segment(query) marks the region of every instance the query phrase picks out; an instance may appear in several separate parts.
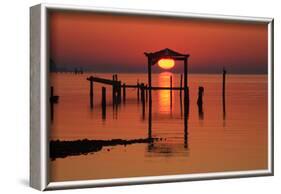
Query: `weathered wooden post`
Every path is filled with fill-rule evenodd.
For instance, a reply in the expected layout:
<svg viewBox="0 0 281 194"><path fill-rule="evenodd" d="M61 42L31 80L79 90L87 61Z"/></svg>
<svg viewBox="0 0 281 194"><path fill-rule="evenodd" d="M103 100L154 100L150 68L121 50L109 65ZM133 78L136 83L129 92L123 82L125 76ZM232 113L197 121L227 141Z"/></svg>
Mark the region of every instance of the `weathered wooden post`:
<svg viewBox="0 0 281 194"><path fill-rule="evenodd" d="M170 108L172 111L172 85L173 87L172 82L172 76L170 76Z"/></svg>
<svg viewBox="0 0 281 194"><path fill-rule="evenodd" d="M200 86L198 89L198 96L197 103L198 107L199 119L203 119L204 115L203 114L203 99L204 87Z"/></svg>
<svg viewBox="0 0 281 194"><path fill-rule="evenodd" d="M203 104L203 99L204 87L200 86L198 88L198 95L197 104L198 106L202 106Z"/></svg>
<svg viewBox="0 0 281 194"><path fill-rule="evenodd" d="M151 89L152 85L151 80L151 67L152 65L151 58L152 57L148 56L148 86L149 92L148 90L149 94L149 113L148 118L149 116L148 123L148 138L151 139L152 137L152 93Z"/></svg>
<svg viewBox="0 0 281 194"><path fill-rule="evenodd" d="M182 79L183 77L181 73L180 78L180 100L182 103Z"/></svg>
<svg viewBox="0 0 281 194"><path fill-rule="evenodd" d="M113 108L115 107L116 101L116 97L115 99L116 93L116 87L115 80L116 82L115 78L115 74L112 75L112 79L114 83L113 85L112 83L112 100Z"/></svg>
<svg viewBox="0 0 281 194"><path fill-rule="evenodd" d="M103 120L106 119L106 88L104 87L102 87L102 118Z"/></svg>
<svg viewBox="0 0 281 194"><path fill-rule="evenodd" d="M225 100L225 87L226 73L227 73L225 69L223 67L223 73L222 80L223 78L222 83L222 97L223 103L222 101L223 105L223 118L224 120L226 115Z"/></svg>
<svg viewBox="0 0 281 194"><path fill-rule="evenodd" d="M141 101L142 103L145 102L145 95L144 88L145 90L144 85L143 83L140 84L141 96L140 94L141 98Z"/></svg>
<svg viewBox="0 0 281 194"><path fill-rule="evenodd" d="M93 109L94 103L93 101L94 99L93 84L93 76L91 76L88 78L87 79L90 83L90 90L89 94L90 98L90 108Z"/></svg>
<svg viewBox="0 0 281 194"><path fill-rule="evenodd" d="M185 58L184 61L184 125L186 132L187 130L187 124L188 126L187 120L188 116L189 100L189 93L188 89L187 76L187 70L188 72L187 67L188 69L187 64L187 58Z"/></svg>
<svg viewBox="0 0 281 194"><path fill-rule="evenodd" d="M93 100L93 94L94 96L93 89L93 81L90 81L90 105L92 109L93 107L93 103L94 105Z"/></svg>
<svg viewBox="0 0 281 194"><path fill-rule="evenodd" d="M123 101L124 105L126 101L126 85L127 84L123 83Z"/></svg>
<svg viewBox="0 0 281 194"><path fill-rule="evenodd" d="M118 81L117 86L117 96L118 104L122 103L121 102L121 81Z"/></svg>
<svg viewBox="0 0 281 194"><path fill-rule="evenodd" d="M148 87L147 83L145 87L146 89L145 88L146 99L146 103L148 100Z"/></svg>
<svg viewBox="0 0 281 194"><path fill-rule="evenodd" d="M116 84L115 93L116 105L120 104L121 96L120 90L120 86L121 82L119 81L118 80L118 76L119 75L115 74L115 78Z"/></svg>
<svg viewBox="0 0 281 194"><path fill-rule="evenodd" d="M182 82L183 76L181 73L180 78L180 89L179 93L180 97L180 107L181 119L182 117L182 89L183 91Z"/></svg>
<svg viewBox="0 0 281 194"><path fill-rule="evenodd" d="M52 87L51 86L50 97L50 113L51 121L53 121L54 117L54 103L52 99L53 99L53 97L54 91L53 93L54 88Z"/></svg>
<svg viewBox="0 0 281 194"><path fill-rule="evenodd" d="M50 113L51 121L53 121L54 117L54 104L57 104L58 102L59 96L55 96L54 94L54 90L53 85L50 89L50 100L49 98L50 104Z"/></svg>
<svg viewBox="0 0 281 194"><path fill-rule="evenodd" d="M142 114L144 120L145 117L145 88L143 83L141 83L140 87L141 91L141 95L142 109Z"/></svg>
<svg viewBox="0 0 281 194"><path fill-rule="evenodd" d="M139 80L137 80L137 100L139 103L139 91L140 87Z"/></svg>

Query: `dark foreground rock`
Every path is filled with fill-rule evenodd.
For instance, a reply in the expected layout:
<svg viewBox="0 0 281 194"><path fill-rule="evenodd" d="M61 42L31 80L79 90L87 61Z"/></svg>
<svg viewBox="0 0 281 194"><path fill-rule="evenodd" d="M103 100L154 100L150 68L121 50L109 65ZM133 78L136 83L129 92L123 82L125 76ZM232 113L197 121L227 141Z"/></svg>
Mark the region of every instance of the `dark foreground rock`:
<svg viewBox="0 0 281 194"><path fill-rule="evenodd" d="M133 144L142 143L151 143L154 141L160 140L162 139L154 138L143 138L145 139L140 139L124 140L120 139L104 140L87 140L89 139L70 141L66 141L54 140L50 141L50 157L53 161L57 158L64 158L68 156L79 155L91 153L100 151L105 146L111 146L124 145L124 146Z"/></svg>

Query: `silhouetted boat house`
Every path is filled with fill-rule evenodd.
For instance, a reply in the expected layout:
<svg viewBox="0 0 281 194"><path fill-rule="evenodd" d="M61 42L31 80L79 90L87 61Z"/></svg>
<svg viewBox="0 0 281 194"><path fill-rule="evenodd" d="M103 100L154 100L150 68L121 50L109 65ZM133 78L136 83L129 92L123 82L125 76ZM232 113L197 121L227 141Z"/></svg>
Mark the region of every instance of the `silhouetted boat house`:
<svg viewBox="0 0 281 194"><path fill-rule="evenodd" d="M184 63L184 117L185 127L187 127L187 119L189 102L188 81L187 77L188 75L188 61L187 61L190 55L188 54L182 54L172 50L168 48L162 50L154 52L146 52L144 53L146 56L148 60L148 79L149 99L149 105L150 109L149 114L149 119L152 115L151 116L152 96L151 92L152 84L152 80L151 75L152 77L151 70L152 66L156 64L160 59L172 59L176 61L183 61ZM151 129L151 119L150 118L149 124L149 128ZM150 133L149 136L151 135Z"/></svg>

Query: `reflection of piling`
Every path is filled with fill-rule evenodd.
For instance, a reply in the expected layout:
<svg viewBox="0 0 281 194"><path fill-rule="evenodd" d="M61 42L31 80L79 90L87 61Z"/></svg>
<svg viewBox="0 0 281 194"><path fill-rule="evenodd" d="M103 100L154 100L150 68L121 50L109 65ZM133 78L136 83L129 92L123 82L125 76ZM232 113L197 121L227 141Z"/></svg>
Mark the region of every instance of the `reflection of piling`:
<svg viewBox="0 0 281 194"><path fill-rule="evenodd" d="M222 85L222 97L223 103L222 101L223 107L223 119L225 119L226 115L225 100L225 87L226 73L227 73L225 69L223 67Z"/></svg>
<svg viewBox="0 0 281 194"><path fill-rule="evenodd" d="M200 86L198 89L198 97L197 102L199 115L199 119L203 119L204 118L203 111L203 99L204 87Z"/></svg>
<svg viewBox="0 0 281 194"><path fill-rule="evenodd" d="M123 83L123 101L124 105L126 101L126 85L127 84Z"/></svg>
<svg viewBox="0 0 281 194"><path fill-rule="evenodd" d="M143 82L140 86L141 92L141 96L142 110L142 114L144 120L145 117L145 88Z"/></svg>
<svg viewBox="0 0 281 194"><path fill-rule="evenodd" d="M102 119L106 119L106 88L104 87L102 87Z"/></svg>
<svg viewBox="0 0 281 194"><path fill-rule="evenodd" d="M188 126L186 126L188 125L184 126L184 148L186 148L187 150L188 146Z"/></svg>

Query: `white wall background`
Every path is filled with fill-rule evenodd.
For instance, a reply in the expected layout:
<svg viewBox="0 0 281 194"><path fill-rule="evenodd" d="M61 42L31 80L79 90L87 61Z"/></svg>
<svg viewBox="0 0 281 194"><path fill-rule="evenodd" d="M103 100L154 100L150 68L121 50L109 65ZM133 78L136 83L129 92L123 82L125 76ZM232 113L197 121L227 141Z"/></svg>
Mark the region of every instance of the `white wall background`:
<svg viewBox="0 0 281 194"><path fill-rule="evenodd" d="M93 192L98 193L129 193L140 194L153 192L166 194L171 193L210 193L215 194L226 193L230 194L245 193L254 193L258 194L271 193L280 193L281 175L281 152L280 121L278 117L280 113L280 102L281 96L280 89L281 77L279 63L280 65L281 15L279 1L269 0L257 1L259 0L213 0L209 1L197 0L190 1L186 0L172 0L168 1L160 0L51 0L47 1L29 0L5 0L1 1L0 34L0 114L0 148L1 152L0 159L0 177L1 182L0 193L36 193L34 189L28 187L29 167L29 7L42 2L66 4L129 8L191 12L200 13L253 16L275 17L275 129L275 177L270 177L248 178L191 182L147 185L133 186L112 187L91 189L82 189L78 192L85 193ZM68 190L59 192L68 193L74 193L79 190Z"/></svg>

